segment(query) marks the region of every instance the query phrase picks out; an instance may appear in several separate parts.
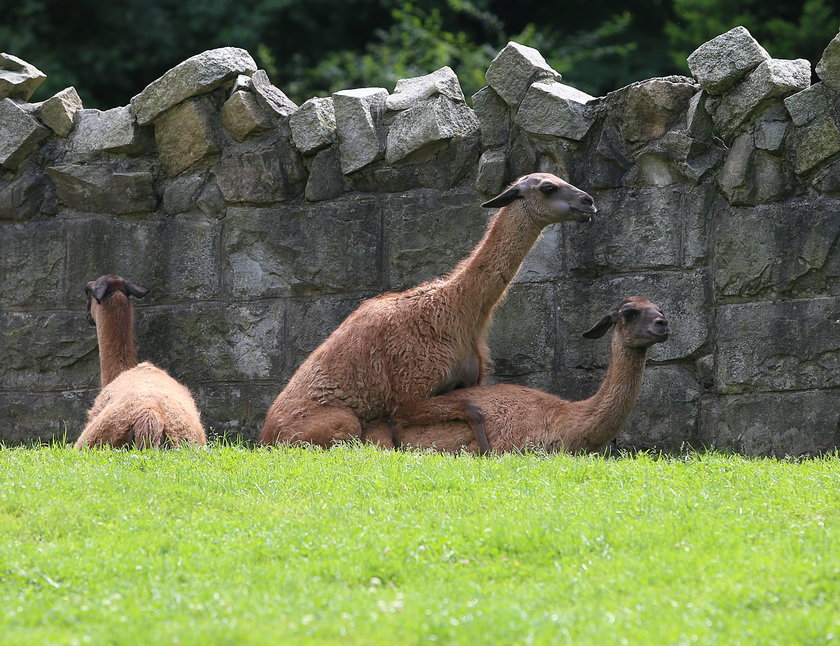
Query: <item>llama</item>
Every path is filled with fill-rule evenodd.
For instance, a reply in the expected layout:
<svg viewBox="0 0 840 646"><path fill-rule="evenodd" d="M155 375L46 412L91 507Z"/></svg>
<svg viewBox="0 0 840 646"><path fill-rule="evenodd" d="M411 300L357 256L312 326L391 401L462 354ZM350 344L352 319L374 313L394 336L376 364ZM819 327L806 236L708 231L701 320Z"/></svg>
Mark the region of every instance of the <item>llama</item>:
<svg viewBox="0 0 840 646"><path fill-rule="evenodd" d="M363 425L376 420L390 419L401 407L453 389L481 384L487 370L488 358L486 338L492 314L526 255L548 224L563 221L587 222L596 211L592 198L586 193L549 173L527 174L483 206L498 209L479 245L449 275L398 293L387 293L363 302L300 366L268 411L260 437L261 443L296 442L327 446L336 441L360 437ZM468 408L463 415L480 434L480 427ZM479 444L486 448L486 438L477 437Z"/></svg>
<svg viewBox="0 0 840 646"><path fill-rule="evenodd" d="M99 349L101 390L88 414L88 422L75 444L76 448L107 445L118 447L133 444L139 448L158 448L186 441L196 444L206 444L205 432L195 403L188 389L161 369L148 362L138 363L134 332L134 313L128 296L142 298L148 293L147 289L121 277L106 275L86 285L88 323L96 326Z"/></svg>
<svg viewBox="0 0 840 646"><path fill-rule="evenodd" d="M460 451L481 452L474 439L474 430L461 420L464 406L473 406L494 452L504 452L531 447L540 447L548 451L590 452L599 450L616 435L633 408L641 386L648 348L667 339L670 332L669 325L660 308L643 297L633 296L625 299L583 336L587 338L600 338L612 326L611 356L604 380L595 395L583 401L568 401L536 389L507 384L460 389L421 402L411 410L404 409L405 416L389 426L385 423L374 424L363 435L363 440L388 444L380 439L392 431L395 446L433 449L448 452Z"/></svg>

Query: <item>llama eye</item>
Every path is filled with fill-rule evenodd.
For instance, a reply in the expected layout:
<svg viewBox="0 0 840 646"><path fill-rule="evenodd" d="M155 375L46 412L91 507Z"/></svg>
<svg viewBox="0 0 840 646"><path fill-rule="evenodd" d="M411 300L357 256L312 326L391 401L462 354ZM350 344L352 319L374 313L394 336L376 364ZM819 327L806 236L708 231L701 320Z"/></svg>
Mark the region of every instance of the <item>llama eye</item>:
<svg viewBox="0 0 840 646"><path fill-rule="evenodd" d="M542 186L538 189L545 195L550 195L554 193L558 190L558 186L547 184Z"/></svg>
<svg viewBox="0 0 840 646"><path fill-rule="evenodd" d="M626 320L630 320L635 317L638 313L637 309L628 308L621 311L622 317Z"/></svg>

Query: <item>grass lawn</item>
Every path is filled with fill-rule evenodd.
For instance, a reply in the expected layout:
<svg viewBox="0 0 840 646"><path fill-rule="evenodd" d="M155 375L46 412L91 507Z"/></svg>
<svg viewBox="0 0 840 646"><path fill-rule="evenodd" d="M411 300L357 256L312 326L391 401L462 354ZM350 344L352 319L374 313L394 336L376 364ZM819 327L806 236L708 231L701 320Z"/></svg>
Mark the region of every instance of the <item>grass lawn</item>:
<svg viewBox="0 0 840 646"><path fill-rule="evenodd" d="M147 452L96 450L80 452L64 447L0 449L0 644L82 644L468 644L818 644L840 640L840 457L794 462L697 453L680 457L632 456L618 458L523 455L483 458L383 451L351 445L330 450L255 449L216 443L206 450Z"/></svg>

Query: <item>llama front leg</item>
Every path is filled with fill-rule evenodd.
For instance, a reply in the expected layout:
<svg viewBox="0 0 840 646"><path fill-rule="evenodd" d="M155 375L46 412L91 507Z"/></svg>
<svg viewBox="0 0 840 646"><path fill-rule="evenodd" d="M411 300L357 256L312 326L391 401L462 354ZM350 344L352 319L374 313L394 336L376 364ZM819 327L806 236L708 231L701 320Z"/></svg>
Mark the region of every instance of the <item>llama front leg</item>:
<svg viewBox="0 0 840 646"><path fill-rule="evenodd" d="M465 422L469 427L478 446L479 454L484 455L490 452L490 447L486 432L483 413L480 407L470 399L454 397L450 394L446 396L438 396L403 404L397 407L394 416L396 427L395 435L398 439L406 434L407 430L412 426L420 426L443 431L452 422Z"/></svg>

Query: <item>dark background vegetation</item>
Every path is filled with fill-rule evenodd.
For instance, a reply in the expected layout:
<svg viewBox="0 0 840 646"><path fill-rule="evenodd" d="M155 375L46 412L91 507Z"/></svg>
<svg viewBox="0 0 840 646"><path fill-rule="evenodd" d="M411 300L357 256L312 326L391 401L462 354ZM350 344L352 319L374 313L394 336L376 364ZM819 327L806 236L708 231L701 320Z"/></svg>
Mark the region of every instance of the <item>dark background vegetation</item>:
<svg viewBox="0 0 840 646"><path fill-rule="evenodd" d="M569 83L598 96L637 80L686 71L685 57L702 42L742 23L775 58L807 58L814 65L840 26L840 12L836 0L595 0L516 0L315 0L113 0L104 4L101 0L18 0L2 11L0 50L17 55L43 70L49 77L32 100L42 100L69 85L75 86L87 107L105 109L127 104L131 97L176 64L204 50L222 46L245 47L269 73L272 81L298 103L340 89L377 85L392 90L397 79L428 73L446 64L455 69L468 96L484 85L484 73L494 54L511 39L537 48Z"/></svg>

